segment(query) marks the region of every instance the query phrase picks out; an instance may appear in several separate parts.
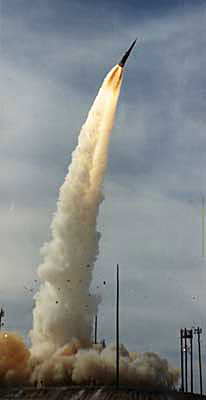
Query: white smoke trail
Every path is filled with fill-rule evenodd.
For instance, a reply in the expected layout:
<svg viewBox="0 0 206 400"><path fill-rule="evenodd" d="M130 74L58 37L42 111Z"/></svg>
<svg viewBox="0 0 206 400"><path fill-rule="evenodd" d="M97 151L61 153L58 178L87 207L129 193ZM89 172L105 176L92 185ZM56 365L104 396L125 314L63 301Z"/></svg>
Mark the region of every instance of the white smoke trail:
<svg viewBox="0 0 206 400"><path fill-rule="evenodd" d="M91 345L93 318L97 310L99 299L90 293L90 287L93 269L98 253L99 234L96 230L96 222L99 206L103 199L102 190L102 183L107 161L107 149L122 79L122 68L116 65L106 77L90 111L79 137L78 145L73 155L68 174L63 185L60 190L57 211L52 222L52 239L44 248L44 263L37 269L41 280L41 287L36 296L36 303L33 313L33 330L31 331L32 345L31 352L24 344L22 338L14 333L0 332L0 386L23 385L47 386L77 384L87 384L110 385L115 383L116 375L116 349L113 344L105 348L100 345ZM169 367L166 360L153 353L140 354L135 352L131 353L121 344L120 349L120 379L121 385L134 386L140 389L145 388L172 388L178 381L179 371ZM76 400L84 396L85 391L83 390L74 395ZM101 388L92 398L97 399L101 394ZM88 349L83 348L89 345Z"/></svg>
<svg viewBox="0 0 206 400"><path fill-rule="evenodd" d="M106 77L90 110L86 121L81 130L77 147L72 156L72 161L64 183L60 189L57 211L51 224L52 240L43 247L44 262L38 267L38 272L41 282L41 287L35 298L36 303L33 312L33 328L30 334L32 341L32 354L44 357L45 353L49 355L74 338L78 340L81 346L91 344L93 319L96 312L99 300L95 295L91 295L90 290L93 268L98 254L100 234L96 231L96 223L99 206L103 199L102 188L102 183L107 162L107 148L122 80L123 69L117 64Z"/></svg>

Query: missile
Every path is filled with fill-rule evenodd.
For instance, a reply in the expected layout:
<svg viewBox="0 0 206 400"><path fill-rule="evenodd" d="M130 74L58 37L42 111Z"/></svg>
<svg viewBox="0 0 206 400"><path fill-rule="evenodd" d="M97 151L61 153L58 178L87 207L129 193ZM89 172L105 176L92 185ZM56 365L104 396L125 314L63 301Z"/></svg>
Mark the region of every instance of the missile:
<svg viewBox="0 0 206 400"><path fill-rule="evenodd" d="M124 67L127 60L135 44L137 39L132 43L132 44L128 50L126 52L122 58L118 65L122 67L122 68Z"/></svg>

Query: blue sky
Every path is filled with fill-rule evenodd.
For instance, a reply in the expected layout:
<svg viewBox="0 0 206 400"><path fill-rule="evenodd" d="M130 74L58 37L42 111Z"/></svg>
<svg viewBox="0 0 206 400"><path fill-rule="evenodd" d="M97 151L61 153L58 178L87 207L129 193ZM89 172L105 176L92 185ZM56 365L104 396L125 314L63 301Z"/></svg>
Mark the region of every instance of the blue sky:
<svg viewBox="0 0 206 400"><path fill-rule="evenodd" d="M102 235L94 279L94 291L98 287L103 300L99 311L100 335L111 341L113 336L115 264L119 262L121 270L121 340L131 349L156 351L178 365L178 328L198 324L203 328L203 350L205 345L205 260L201 256L201 196L205 196L206 143L205 139L206 101L205 67L206 29L205 25L206 9L205 1L102 1L21 1L1 0L1 101L2 107L0 152L1 156L0 186L1 244L0 303L6 307L6 325L8 329L17 330L26 336L31 326L32 294L24 286L35 290L36 269L40 260L40 248L50 235L49 227L56 205L58 190L64 178L76 144L79 131L103 78L112 66L121 59L122 55L136 37L140 39L131 56L125 73L110 147L108 168L105 180L105 200L100 211L98 227ZM101 283L105 279L108 283L105 289Z"/></svg>

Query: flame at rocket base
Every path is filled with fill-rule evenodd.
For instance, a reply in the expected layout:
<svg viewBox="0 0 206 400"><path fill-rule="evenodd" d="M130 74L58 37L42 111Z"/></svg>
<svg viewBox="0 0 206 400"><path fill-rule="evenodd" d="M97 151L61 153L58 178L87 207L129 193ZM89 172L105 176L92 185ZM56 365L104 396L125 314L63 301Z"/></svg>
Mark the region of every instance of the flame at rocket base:
<svg viewBox="0 0 206 400"><path fill-rule="evenodd" d="M109 138L112 127L122 80L122 68L117 64L107 75L89 112L87 119L80 132L77 147L72 156L72 161L64 183L60 189L56 213L51 224L52 240L44 246L43 251L44 261L38 268L38 272L41 282L41 287L35 298L35 307L33 311L33 328L31 332L32 346L32 354L52 353L73 338L79 340L82 346L91 343L92 334L93 318L96 313L100 299L90 293L93 267L98 255L100 234L96 231L96 223L99 207L103 199L102 184L107 161L107 153Z"/></svg>

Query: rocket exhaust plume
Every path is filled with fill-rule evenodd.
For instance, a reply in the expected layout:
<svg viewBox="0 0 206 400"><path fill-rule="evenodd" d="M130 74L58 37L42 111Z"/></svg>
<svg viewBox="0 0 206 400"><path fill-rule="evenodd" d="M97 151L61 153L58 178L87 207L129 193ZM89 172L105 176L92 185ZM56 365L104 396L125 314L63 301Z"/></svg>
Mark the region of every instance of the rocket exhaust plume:
<svg viewBox="0 0 206 400"><path fill-rule="evenodd" d="M87 119L82 128L80 133L77 147L72 156L72 160L68 173L60 190L56 213L51 224L52 240L43 247L44 262L38 267L38 274L42 283L40 289L35 298L35 307L33 311L33 329L31 333L33 354L41 354L45 351L52 353L67 343L73 338L77 338L82 346L88 346L92 340L93 321L96 314L99 299L90 293L93 268L98 255L100 234L96 231L96 223L99 207L103 199L102 184L107 161L107 153L109 137L112 127L121 85L123 69L117 64L107 75L89 112Z"/></svg>
<svg viewBox="0 0 206 400"><path fill-rule="evenodd" d="M99 344L92 345L92 339L93 321L96 314L100 299L90 292L90 287L94 265L98 255L100 234L96 231L96 223L99 207L103 200L102 185L107 162L107 153L109 140L122 81L123 66L117 64L107 75L98 93L80 133L77 146L72 156L72 161L63 185L60 189L56 213L51 224L52 240L43 247L43 262L38 268L41 285L35 297L35 306L33 312L33 328L30 333L32 345L29 351L20 337L14 333L0 332L0 378L2 385L17 384L44 385L77 384L94 383L103 385L114 383L116 374L116 349L113 344L104 348ZM121 384L143 387L170 387L179 380L177 370L169 368L167 361L152 353L129 353L122 344L119 348L119 379ZM126 62L125 58L131 50L131 47L122 60Z"/></svg>

